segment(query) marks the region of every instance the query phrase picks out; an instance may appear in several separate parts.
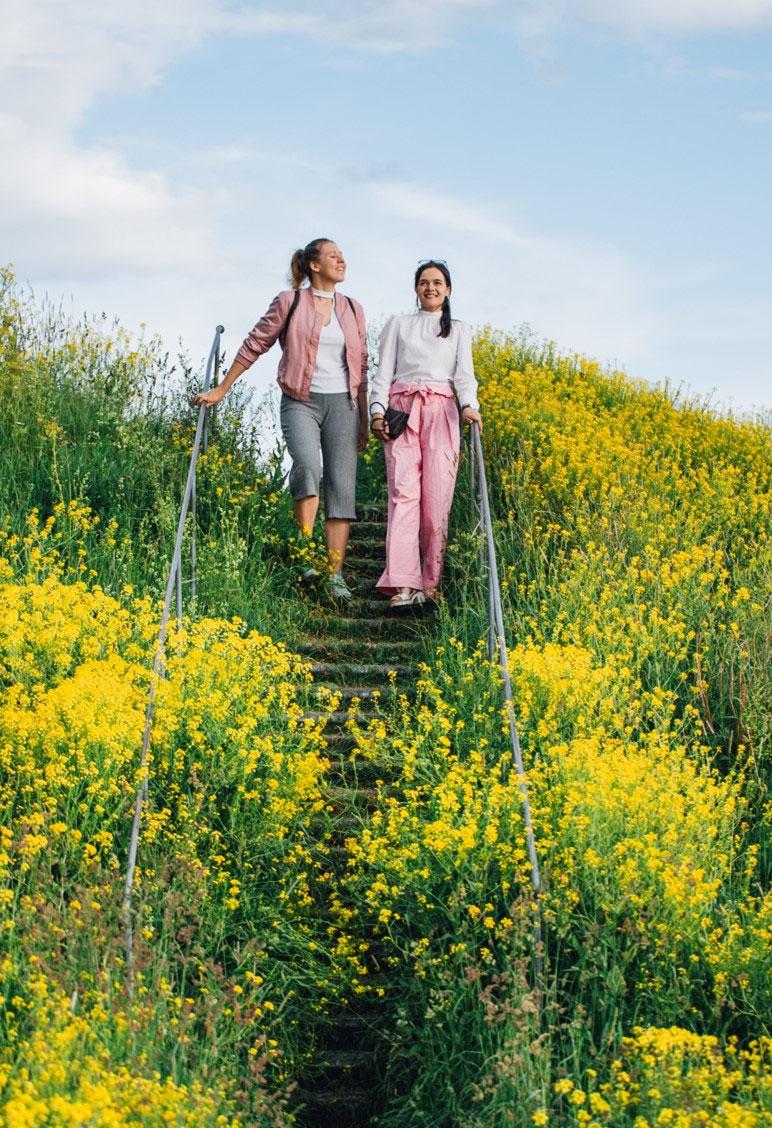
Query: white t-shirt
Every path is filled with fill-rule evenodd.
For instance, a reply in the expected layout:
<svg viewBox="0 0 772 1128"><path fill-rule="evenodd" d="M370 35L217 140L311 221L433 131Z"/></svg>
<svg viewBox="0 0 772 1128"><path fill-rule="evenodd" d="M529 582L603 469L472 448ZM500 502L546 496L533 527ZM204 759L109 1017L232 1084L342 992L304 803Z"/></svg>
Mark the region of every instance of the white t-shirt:
<svg viewBox="0 0 772 1128"><path fill-rule="evenodd" d="M381 334L378 371L371 385L371 410L383 411L388 404L389 387L397 381L419 384L440 382L449 384L454 388L460 405L478 409L477 384L473 366L470 325L453 319L448 338L438 337L441 313L419 311L413 314L393 316L386 324Z"/></svg>
<svg viewBox="0 0 772 1128"><path fill-rule="evenodd" d="M349 392L348 370L345 355L345 339L343 331L335 312L334 303L329 324L322 327L319 342L315 367L310 388L311 392L327 394Z"/></svg>

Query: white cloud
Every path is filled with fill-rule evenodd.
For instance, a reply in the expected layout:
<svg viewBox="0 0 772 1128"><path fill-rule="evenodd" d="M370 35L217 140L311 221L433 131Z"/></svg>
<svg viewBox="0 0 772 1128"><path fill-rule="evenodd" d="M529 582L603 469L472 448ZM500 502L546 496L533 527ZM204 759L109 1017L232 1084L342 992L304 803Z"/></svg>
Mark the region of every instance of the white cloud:
<svg viewBox="0 0 772 1128"><path fill-rule="evenodd" d="M6 5L0 49L0 104L26 121L61 130L76 123L98 95L111 91L141 88L158 81L166 65L177 55L196 46L220 21L222 4L216 0L114 0L107 5L97 0L28 0L23 4Z"/></svg>
<svg viewBox="0 0 772 1128"><path fill-rule="evenodd" d="M660 31L677 33L700 32L741 31L772 25L772 0L583 0L577 6L579 14L588 21L630 32Z"/></svg>
<svg viewBox="0 0 772 1128"><path fill-rule="evenodd" d="M526 240L507 225L492 218L478 207L451 196L438 193L434 189L429 193L415 185L395 181L371 183L370 191L377 206L391 215L428 224L435 227L449 229L499 242L515 247L524 245Z"/></svg>
<svg viewBox="0 0 772 1128"><path fill-rule="evenodd" d="M772 110L755 110L745 112L740 115L741 120L749 124L762 125L772 123Z"/></svg>
<svg viewBox="0 0 772 1128"><path fill-rule="evenodd" d="M494 201L480 205L446 194L426 193L420 186L405 182L373 182L368 188L378 211L401 220L401 242L418 249L420 255L440 255L452 264L455 285L465 305L464 316L469 320L509 327L526 322L561 341L562 345L599 356L633 356L657 337L658 325L643 290L640 272L615 248L601 243L560 240L531 230L519 229L496 214L501 210ZM411 270L419 254L403 254ZM400 286L409 290L403 278Z"/></svg>
<svg viewBox="0 0 772 1128"><path fill-rule="evenodd" d="M665 73L670 77L683 78L691 78L729 84L769 84L772 80L772 71L754 70L750 68L744 68L719 65L697 65L687 59L672 55L664 60Z"/></svg>
<svg viewBox="0 0 772 1128"><path fill-rule="evenodd" d="M420 5L411 0L337 0L333 10L312 0L296 0L292 7L223 0L114 0L108 4L93 0L26 0L25 4L6 4L0 48L0 92L13 99L21 89L28 110L47 111L37 93L47 95L54 81L61 97L57 110L69 117L79 112L101 91L145 86L158 80L167 62L198 45L209 33L259 36L298 35L368 51L422 50L446 43L452 31L470 19L479 20L501 9L501 0L426 0Z"/></svg>
<svg viewBox="0 0 772 1128"><path fill-rule="evenodd" d="M613 30L635 36L657 33L679 35L753 30L772 26L772 0L523 0L514 14L522 32L531 40L545 39L569 25L586 25Z"/></svg>
<svg viewBox="0 0 772 1128"><path fill-rule="evenodd" d="M78 145L75 131L94 100L111 91L144 87L157 81L173 57L196 44L218 19L219 5L210 0L115 0L107 5L88 0L75 0L65 6L56 0L33 0L6 13L0 46L0 146L7 159L0 165L0 240L4 258L16 261L25 273L65 274L71 277L121 270L148 273L174 268L192 271L212 249L213 239L209 215L212 198L180 185L173 185L161 171L132 168L117 149Z"/></svg>
<svg viewBox="0 0 772 1128"><path fill-rule="evenodd" d="M85 147L77 141L77 130L95 100L110 93L142 89L157 83L175 59L214 33L243 35L296 34L367 50L421 48L438 44L457 21L491 6L488 0L430 0L418 7L409 0L337 3L334 17L314 3L300 2L290 12L269 5L235 4L218 0L103 0L28 0L4 12L0 46L0 143L7 158L0 169L0 240L4 257L22 264L25 272L75 276L124 270L152 274L172 268L191 270L212 252L217 215L230 198L220 189L208 195L171 181L162 171L132 167L117 144ZM232 146L220 156L236 165L249 156Z"/></svg>
<svg viewBox="0 0 772 1128"><path fill-rule="evenodd" d="M95 100L113 93L141 90L160 82L179 57L213 37L246 36L262 49L261 36L292 35L348 50L328 53L335 59L368 52L433 49L484 22L510 29L517 18L537 35L585 26L642 36L755 29L772 25L772 0L650 0L423 0L344 0L322 10L317 0L297 0L290 6L221 0L33 0L5 3L0 41L0 144L7 159L0 166L0 242L3 258L15 258L22 275L44 280L54 290L77 288L77 302L145 321L149 308L168 340L180 333L195 345L216 316L228 322L230 349L261 310L256 307L280 285L292 234L307 215L351 250L353 290L376 315L393 311L395 293L410 303L412 268L421 254L439 254L452 261L455 283L454 310L469 320L511 327L525 320L570 348L632 361L667 343L668 320L651 312L655 288L617 248L596 242L554 238L515 221L511 202L477 201L432 191L430 198L400 170L329 169L328 192L311 191L308 158L252 150L225 137L221 150L196 155L199 169L225 166L240 173L259 161L259 176L234 175L228 189L196 190L165 172L168 154L156 153L144 169L128 160L126 141L84 145L77 134ZM271 229L255 233L253 219L256 211L272 216ZM214 244L231 235L231 255L215 258ZM752 125L768 121L766 110L753 110L744 117ZM224 213L242 208L229 232Z"/></svg>
<svg viewBox="0 0 772 1128"><path fill-rule="evenodd" d="M708 32L745 31L772 26L772 0L514 0L424 0L419 5L413 0L338 0L332 20L328 10L320 11L317 0L296 0L289 12L266 5L256 10L244 7L219 13L221 26L262 33L280 32L302 34L323 42L337 43L363 50L388 51L427 49L445 44L459 28L472 22L514 26L533 43L573 25L589 25L636 35L658 32L677 35Z"/></svg>
<svg viewBox="0 0 772 1128"><path fill-rule="evenodd" d="M497 11L501 5L500 0L424 0L420 3L410 0L337 0L333 12L328 8L321 10L316 0L295 0L292 15L266 9L253 13L243 9L230 17L234 24L261 32L276 31L299 32L323 42L336 43L368 51L422 50L437 47L448 41L453 30L470 18L480 19Z"/></svg>
<svg viewBox="0 0 772 1128"><path fill-rule="evenodd" d="M210 200L193 191L175 188L161 172L129 169L119 155L105 148L76 149L68 139L53 138L50 134L8 119L0 122L0 147L4 153L17 152L24 155L14 168L6 164L0 171L0 239L5 255L23 266L25 272L61 272L70 276L97 274L118 270L152 272L172 267L189 271L204 268L204 259L213 254L213 237L205 217Z"/></svg>
<svg viewBox="0 0 772 1128"><path fill-rule="evenodd" d="M5 4L0 42L0 106L29 122L61 130L76 124L98 96L110 92L143 88L159 81L169 63L213 34L267 36L274 34L295 35L366 51L422 50L442 45L466 24L512 26L513 21L532 36L547 35L566 26L588 24L632 33L749 30L772 25L772 0L515 0L423 0L337 0L333 19L328 9L321 11L317 0L296 0L291 10L273 5L207 0L71 0L28 0L23 4Z"/></svg>

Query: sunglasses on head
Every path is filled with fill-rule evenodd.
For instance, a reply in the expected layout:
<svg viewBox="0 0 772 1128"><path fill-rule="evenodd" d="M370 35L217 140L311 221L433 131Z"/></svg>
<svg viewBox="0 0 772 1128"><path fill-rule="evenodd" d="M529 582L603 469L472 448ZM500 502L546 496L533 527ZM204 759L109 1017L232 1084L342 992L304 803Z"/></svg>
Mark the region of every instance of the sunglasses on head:
<svg viewBox="0 0 772 1128"><path fill-rule="evenodd" d="M432 264L436 264L440 266L448 267L448 264L446 260L437 258L426 258L428 259L419 260L416 267L418 268Z"/></svg>

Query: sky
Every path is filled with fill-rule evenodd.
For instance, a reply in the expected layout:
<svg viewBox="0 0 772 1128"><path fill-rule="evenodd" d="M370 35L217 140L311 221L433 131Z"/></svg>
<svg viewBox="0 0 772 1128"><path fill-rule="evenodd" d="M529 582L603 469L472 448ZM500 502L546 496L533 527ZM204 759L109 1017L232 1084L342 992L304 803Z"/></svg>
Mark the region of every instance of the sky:
<svg viewBox="0 0 772 1128"><path fill-rule="evenodd" d="M744 413L771 404L772 393L772 0L295 0L292 4L251 0L0 0L0 249L0 263L12 263L19 280L76 314L105 314L184 349L196 362L207 353L215 324L224 323L226 355L231 355L285 281L292 250L320 234L335 239L349 261L345 291L359 298L373 324L413 307L412 275L419 259L437 256L451 264L454 317L508 331L527 325L532 333L645 380L668 383ZM272 353L241 378L261 394L275 379Z"/></svg>

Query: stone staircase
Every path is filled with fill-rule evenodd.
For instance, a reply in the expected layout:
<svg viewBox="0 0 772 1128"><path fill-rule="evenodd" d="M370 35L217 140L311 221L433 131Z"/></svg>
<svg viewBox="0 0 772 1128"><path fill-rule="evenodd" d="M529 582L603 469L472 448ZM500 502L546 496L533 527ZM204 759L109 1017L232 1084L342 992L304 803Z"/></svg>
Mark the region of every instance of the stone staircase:
<svg viewBox="0 0 772 1128"><path fill-rule="evenodd" d="M316 684L334 689L342 696L338 710L329 716L325 731L331 763L327 791L329 809L326 848L335 870L343 876L349 858L344 841L366 818L377 797L375 782L394 778L395 766L357 755L356 739L349 727L349 703L357 700L357 722L366 724L368 714L392 693L411 694L424 645L421 613L392 611L387 600L374 594L374 585L384 565L385 520L372 508L364 512L365 519L353 525L345 576L356 596L350 602L332 607L313 622L313 636L302 638L292 647L312 661ZM295 1097L297 1123L306 1128L364 1128L377 1122L388 1049L385 1033L391 1017L389 1007L369 997L353 997L329 1015L315 1051L313 1066L300 1081ZM369 981L385 976L385 967L378 957L377 943L372 943L366 957Z"/></svg>

